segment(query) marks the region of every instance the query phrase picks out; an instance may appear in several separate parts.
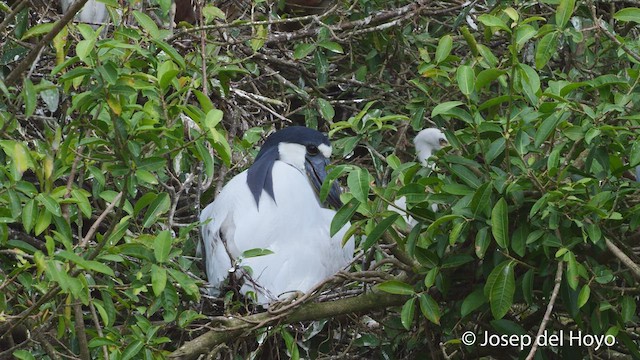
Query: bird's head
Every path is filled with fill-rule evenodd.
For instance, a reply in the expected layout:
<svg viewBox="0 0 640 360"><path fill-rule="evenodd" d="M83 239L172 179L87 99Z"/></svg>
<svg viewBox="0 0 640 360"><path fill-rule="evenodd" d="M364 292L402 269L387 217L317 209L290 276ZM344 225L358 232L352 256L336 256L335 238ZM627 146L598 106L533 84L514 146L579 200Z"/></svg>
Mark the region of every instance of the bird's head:
<svg viewBox="0 0 640 360"><path fill-rule="evenodd" d="M414 141L418 159L423 166L428 166L427 160L437 151L449 144L444 134L439 129L433 128L427 128L419 132Z"/></svg>
<svg viewBox="0 0 640 360"><path fill-rule="evenodd" d="M327 175L326 170L332 150L328 137L316 130L300 126L291 126L275 132L268 137L258 154L253 165L248 169L247 182L258 206L263 188L274 200L272 170L274 162L280 160L306 173L310 183L318 195L322 184ZM336 182L332 184L326 202L337 209L342 206L339 196L341 191Z"/></svg>

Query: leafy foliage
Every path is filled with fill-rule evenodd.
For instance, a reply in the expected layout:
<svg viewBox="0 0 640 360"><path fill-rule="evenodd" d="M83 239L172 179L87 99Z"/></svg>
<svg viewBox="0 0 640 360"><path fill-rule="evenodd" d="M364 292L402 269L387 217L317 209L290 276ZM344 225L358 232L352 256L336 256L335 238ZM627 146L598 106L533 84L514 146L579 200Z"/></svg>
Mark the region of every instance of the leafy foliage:
<svg viewBox="0 0 640 360"><path fill-rule="evenodd" d="M313 358L339 354L354 358L418 358L427 352L441 358L524 357L517 346L485 347L460 343L465 332L516 335L566 331L616 338L613 346L541 346L535 358L576 357L640 357L638 302L640 215L635 167L640 165L640 148L637 144L640 62L640 9L619 4L565 0L530 3L493 2L358 1L336 2L311 14L291 11L291 2L246 1L202 6L202 24L170 30L169 1L146 1L143 8L106 0L112 22L97 28L82 23L52 24L61 17L26 1L2 6L0 69L0 330L3 356L21 358L164 358L170 355L191 358L206 350L212 356ZM330 230L334 233L351 220L348 236L357 235L364 260L333 281L334 292L309 294L301 302L265 313L244 302L231 290L220 300L201 295L202 271L194 257L200 204L208 203L225 180L249 165L264 134L292 122L329 131L338 161L327 176L349 186ZM436 154L434 172L413 161L407 138L428 125L443 128L451 145ZM390 207L402 195L418 225L410 229ZM329 319L322 302L336 299L332 315L350 314L347 320ZM202 345L189 341L205 333L208 324L219 329ZM256 249L245 256L267 255L269 250ZM319 197L326 198L330 186L327 180ZM230 315L254 320L233 322Z"/></svg>

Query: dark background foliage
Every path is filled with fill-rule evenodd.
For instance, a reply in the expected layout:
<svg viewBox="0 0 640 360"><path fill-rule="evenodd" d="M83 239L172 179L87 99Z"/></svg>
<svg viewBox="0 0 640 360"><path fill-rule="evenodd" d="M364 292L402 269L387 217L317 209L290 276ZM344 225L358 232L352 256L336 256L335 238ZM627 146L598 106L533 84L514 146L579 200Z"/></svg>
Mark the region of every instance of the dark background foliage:
<svg viewBox="0 0 640 360"><path fill-rule="evenodd" d="M640 210L635 168L640 162L640 148L637 144L640 65L640 9L635 1L550 0L537 2L477 1L196 1L195 6L179 1L175 15L170 1L106 1L106 15L92 25L72 20L83 1L61 14L60 4L34 0L0 1L0 337L0 358L38 359L143 358L291 358L640 358L640 320L638 313L640 266ZM335 150L330 179L340 179L346 190L332 227L339 228L349 220L361 255L351 269L296 302L266 311L254 307L231 290L219 300L201 294L204 272L195 254L199 213L228 179L249 166L266 134L294 123L329 132ZM464 345L465 333L526 336L562 331L616 340L605 346L565 343L560 346ZM443 128L451 145L436 154L434 172L415 163L411 138L424 127ZM409 230L388 206L403 195L419 225Z"/></svg>

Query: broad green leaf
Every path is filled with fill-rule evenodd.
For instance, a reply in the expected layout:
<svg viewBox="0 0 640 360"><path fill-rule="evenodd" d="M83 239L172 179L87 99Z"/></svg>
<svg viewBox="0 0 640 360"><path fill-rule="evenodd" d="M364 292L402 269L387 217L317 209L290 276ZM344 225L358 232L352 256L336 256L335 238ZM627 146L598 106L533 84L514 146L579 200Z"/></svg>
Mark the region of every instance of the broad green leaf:
<svg viewBox="0 0 640 360"><path fill-rule="evenodd" d="M503 20L493 15L485 14L483 14L478 17L478 21L479 21L484 25L490 27L496 27L500 29L504 30L509 33L511 33L511 30Z"/></svg>
<svg viewBox="0 0 640 360"><path fill-rule="evenodd" d="M377 285L376 288L382 291L393 294L402 295L414 295L415 293L412 286L403 282L395 280L390 280Z"/></svg>
<svg viewBox="0 0 640 360"><path fill-rule="evenodd" d="M537 130L535 134L534 141L534 147L539 148L557 128L558 123L559 123L561 118L557 112L554 112L544 120Z"/></svg>
<svg viewBox="0 0 640 360"><path fill-rule="evenodd" d="M585 284L582 288L578 296L578 300L577 302L578 308L581 308L586 304L590 297L590 288L588 284Z"/></svg>
<svg viewBox="0 0 640 360"><path fill-rule="evenodd" d="M512 304L515 291L515 283L514 268L515 262L510 260L506 260L493 269L488 278L484 288L484 294L489 300L491 308L491 311L495 319L501 319L509 310Z"/></svg>
<svg viewBox="0 0 640 360"><path fill-rule="evenodd" d="M341 230L346 223L350 220L357 210L360 203L356 198L352 198L348 203L344 205L338 210L333 219L331 223L330 232L330 236L334 236L337 232Z"/></svg>
<svg viewBox="0 0 640 360"><path fill-rule="evenodd" d="M51 213L56 216L62 216L62 214L60 206L58 202L49 195L47 194L41 193L36 196L35 199L41 204Z"/></svg>
<svg viewBox="0 0 640 360"><path fill-rule="evenodd" d="M335 53L342 54L344 54L344 50L340 44L335 42L329 41L324 41L319 43L318 42L318 46L322 47Z"/></svg>
<svg viewBox="0 0 640 360"><path fill-rule="evenodd" d="M244 251L241 255L242 258L250 258L263 256L273 254L274 252L268 249L258 248L255 248Z"/></svg>
<svg viewBox="0 0 640 360"><path fill-rule="evenodd" d="M410 330L412 324L414 319L415 313L415 298L410 298L403 306L401 310L401 322L403 326L406 330Z"/></svg>
<svg viewBox="0 0 640 360"><path fill-rule="evenodd" d="M141 341L143 340L134 340L126 347L122 353L122 355L121 359L124 360L130 360L137 356L144 347L144 342Z"/></svg>
<svg viewBox="0 0 640 360"><path fill-rule="evenodd" d="M439 41L436 49L435 58L435 62L439 64L445 60L449 55L452 49L453 45L453 39L450 35L446 35L441 37Z"/></svg>
<svg viewBox="0 0 640 360"><path fill-rule="evenodd" d="M80 267L86 270L99 272L111 276L115 276L113 269L106 265L97 261L84 259L84 258L73 252L66 250L61 250L56 252L56 256L63 258L70 261L74 263Z"/></svg>
<svg viewBox="0 0 640 360"><path fill-rule="evenodd" d="M508 206L504 198L500 198L494 207L491 213L491 217L492 233L494 238L499 246L504 249L508 248L509 234L509 229L508 210Z"/></svg>
<svg viewBox="0 0 640 360"><path fill-rule="evenodd" d="M541 69L545 67L554 54L558 53L557 52L559 33L554 31L543 36L539 41L536 48L535 59L535 65L537 69Z"/></svg>
<svg viewBox="0 0 640 360"><path fill-rule="evenodd" d="M439 322L441 315L439 307L436 301L429 295L425 293L419 294L419 302L421 311L426 318L434 324L439 325Z"/></svg>
<svg viewBox="0 0 640 360"><path fill-rule="evenodd" d="M488 248L490 244L490 238L488 232L489 227L482 227L477 233L475 239L475 244L474 248L476 256L480 259L483 259Z"/></svg>
<svg viewBox="0 0 640 360"><path fill-rule="evenodd" d="M467 65L462 65L458 67L456 74L456 79L459 87L463 95L469 96L474 90L475 76L473 68Z"/></svg>
<svg viewBox="0 0 640 360"><path fill-rule="evenodd" d="M323 98L318 98L317 102L318 108L319 111L323 119L324 119L328 121L332 121L335 115L335 111L333 107L330 102Z"/></svg>
<svg viewBox="0 0 640 360"><path fill-rule="evenodd" d="M12 354L13 357L20 360L33 360L37 359L28 351L26 350L14 350Z"/></svg>
<svg viewBox="0 0 640 360"><path fill-rule="evenodd" d="M465 317L470 314L475 310L479 308L487 302L482 289L477 289L468 295L463 301L461 305L461 317Z"/></svg>
<svg viewBox="0 0 640 360"><path fill-rule="evenodd" d="M37 206L35 200L31 198L25 205L22 212L22 223L24 228L27 233L30 233L33 228L35 222L35 218L37 213Z"/></svg>
<svg viewBox="0 0 640 360"><path fill-rule="evenodd" d="M636 301L634 298L628 295L624 295L620 301L621 307L620 313L623 323L627 323L633 321L638 315L636 311L637 308Z"/></svg>
<svg viewBox="0 0 640 360"><path fill-rule="evenodd" d="M431 116L432 117L434 117L441 114L445 114L450 110L454 108L464 104L463 102L459 101L450 101L442 103L441 103L435 106L432 111Z"/></svg>
<svg viewBox="0 0 640 360"><path fill-rule="evenodd" d="M579 284L579 270L577 261L573 252L567 251L563 258L567 261L567 271L565 277L570 287L574 290L576 290Z"/></svg>
<svg viewBox="0 0 640 360"><path fill-rule="evenodd" d="M154 254L155 258L158 263L163 263L168 261L169 256L172 244L172 238L171 234L168 230L164 230L159 233L156 237L154 241L153 250L154 248Z"/></svg>
<svg viewBox="0 0 640 360"><path fill-rule="evenodd" d="M167 278L167 272L165 268L157 265L153 263L151 267L151 272L152 290L156 296L160 296L164 290L166 286Z"/></svg>
<svg viewBox="0 0 640 360"><path fill-rule="evenodd" d="M302 43L295 46L293 55L294 59L298 60L303 58L307 56L316 49L316 45L314 44Z"/></svg>
<svg viewBox="0 0 640 360"><path fill-rule="evenodd" d="M640 8L632 7L626 7L616 12L613 17L617 20L627 22L633 22L640 23Z"/></svg>
<svg viewBox="0 0 640 360"><path fill-rule="evenodd" d="M90 218L92 213L92 208L88 198L85 194L84 191L76 189L71 190L71 194L76 201L78 207L82 213L86 218Z"/></svg>
<svg viewBox="0 0 640 360"><path fill-rule="evenodd" d="M370 175L367 169L363 168L359 168L351 172L350 173L347 178L347 182L350 191L355 198L362 203L368 203L368 196L370 188Z"/></svg>
<svg viewBox="0 0 640 360"><path fill-rule="evenodd" d="M142 225L144 229L156 223L159 216L163 214L169 210L171 205L171 201L169 195L163 192L158 195L149 206L145 214Z"/></svg>
<svg viewBox="0 0 640 360"><path fill-rule="evenodd" d="M136 20L141 27L148 32L151 37L155 39L159 38L160 34L159 28L153 19L146 14L140 11L135 10L137 11L133 11L133 14Z"/></svg>
<svg viewBox="0 0 640 360"><path fill-rule="evenodd" d="M23 99L25 106L25 116L30 117L34 113L37 103L37 92L35 86L29 78L25 78L23 85Z"/></svg>
<svg viewBox="0 0 640 360"><path fill-rule="evenodd" d="M557 10L555 14L555 22L559 29L563 29L570 19L573 13L575 5L575 0L560 0Z"/></svg>
<svg viewBox="0 0 640 360"><path fill-rule="evenodd" d="M398 218L401 214L395 213L385 218L381 221L375 227L367 236L365 240L362 245L362 248L365 250L369 249L383 234Z"/></svg>
<svg viewBox="0 0 640 360"><path fill-rule="evenodd" d="M45 35L51 32L55 23L53 22L48 22L46 23L38 24L29 28L24 34L21 38L22 41L26 40L32 37L43 35Z"/></svg>

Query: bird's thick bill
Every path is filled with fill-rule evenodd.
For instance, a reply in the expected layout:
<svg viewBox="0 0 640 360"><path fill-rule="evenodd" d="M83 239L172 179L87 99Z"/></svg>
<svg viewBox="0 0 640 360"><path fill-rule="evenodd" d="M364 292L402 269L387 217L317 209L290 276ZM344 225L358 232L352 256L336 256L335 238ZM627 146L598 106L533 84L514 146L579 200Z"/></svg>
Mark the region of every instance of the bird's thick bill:
<svg viewBox="0 0 640 360"><path fill-rule="evenodd" d="M319 196L322 185L327 176L326 167L329 163L329 160L321 156L315 156L313 157L306 157L305 162L305 168L309 179L317 195ZM325 202L336 209L339 209L342 205L340 198L341 191L336 181L334 181L331 185L329 193Z"/></svg>

